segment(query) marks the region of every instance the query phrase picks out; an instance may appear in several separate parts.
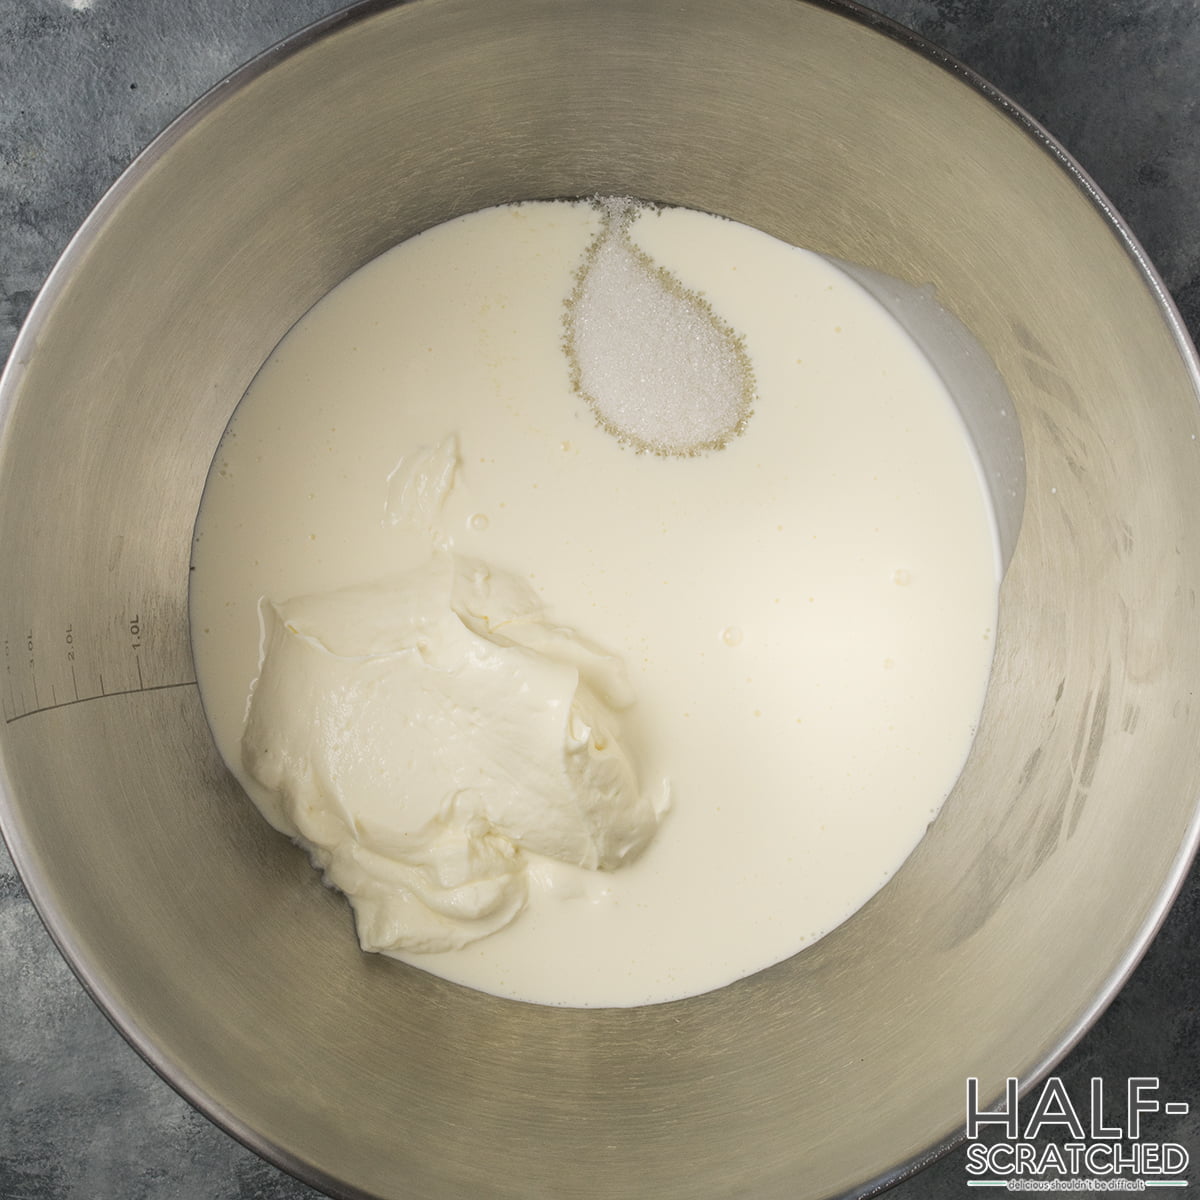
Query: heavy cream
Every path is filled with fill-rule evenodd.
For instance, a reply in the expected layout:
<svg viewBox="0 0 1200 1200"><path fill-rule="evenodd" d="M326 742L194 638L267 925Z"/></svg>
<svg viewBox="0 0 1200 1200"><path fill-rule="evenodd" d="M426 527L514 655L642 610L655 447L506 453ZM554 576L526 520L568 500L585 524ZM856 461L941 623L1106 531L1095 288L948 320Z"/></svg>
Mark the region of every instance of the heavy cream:
<svg viewBox="0 0 1200 1200"><path fill-rule="evenodd" d="M969 747L990 667L998 572L993 524L971 447L936 373L881 307L827 261L734 223L683 210L645 212L627 226L632 244L735 331L754 373L753 412L721 448L683 457L638 452L597 419L564 352L564 304L603 225L599 210L585 204L534 203L485 211L427 231L354 274L298 324L255 380L218 451L197 526L192 593L193 645L206 709L221 753L270 821L304 843L328 879L351 897L362 942L472 987L536 1002L631 1006L713 989L798 951L854 913L905 860L953 784Z"/></svg>

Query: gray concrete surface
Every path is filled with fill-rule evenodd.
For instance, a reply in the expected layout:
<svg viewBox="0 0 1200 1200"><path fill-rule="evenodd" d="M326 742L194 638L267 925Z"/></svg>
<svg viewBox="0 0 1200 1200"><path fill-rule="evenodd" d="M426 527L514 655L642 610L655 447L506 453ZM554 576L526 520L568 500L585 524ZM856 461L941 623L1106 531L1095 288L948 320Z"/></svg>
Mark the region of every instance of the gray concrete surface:
<svg viewBox="0 0 1200 1200"><path fill-rule="evenodd" d="M187 104L236 66L289 33L340 7L338 0L0 0L0 357L6 355L40 284L79 222L134 155ZM318 1195L244 1149L188 1106L132 1052L83 991L42 928L6 855L0 849L0 1200L290 1200ZM1200 331L1200 8L1197 0L874 0L874 8L925 35L999 86L1063 141L1122 211L1157 265L1196 338ZM1075 1096L1084 1096L1094 1075L1121 1089L1129 1075L1160 1077L1164 1098L1190 1103L1189 1115L1164 1119L1156 1134L1189 1150L1192 1187L1200 1184L1200 874L1194 870L1162 931L1115 1002L1057 1071ZM935 1200L970 1195L962 1147L888 1193L897 1200Z"/></svg>

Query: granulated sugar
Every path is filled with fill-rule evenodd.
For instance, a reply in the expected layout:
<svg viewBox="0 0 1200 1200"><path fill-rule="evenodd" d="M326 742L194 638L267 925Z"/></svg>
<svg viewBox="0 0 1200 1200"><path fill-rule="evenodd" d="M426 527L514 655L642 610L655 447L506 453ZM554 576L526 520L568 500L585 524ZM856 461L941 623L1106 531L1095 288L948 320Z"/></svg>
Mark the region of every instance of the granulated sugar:
<svg viewBox="0 0 1200 1200"><path fill-rule="evenodd" d="M632 199L608 197L596 201L602 215L602 228L589 249L567 308L565 346L571 365L573 383L605 429L635 449L667 455L687 455L719 448L743 430L754 396L753 373L741 339L700 294L689 289L633 243L629 232L634 221L651 210Z"/></svg>

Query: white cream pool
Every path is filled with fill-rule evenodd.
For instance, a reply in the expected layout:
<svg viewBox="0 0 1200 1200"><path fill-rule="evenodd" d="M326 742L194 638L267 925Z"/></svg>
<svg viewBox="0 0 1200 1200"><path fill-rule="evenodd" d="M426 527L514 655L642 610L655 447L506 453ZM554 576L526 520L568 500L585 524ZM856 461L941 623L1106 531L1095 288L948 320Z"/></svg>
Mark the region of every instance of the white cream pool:
<svg viewBox="0 0 1200 1200"><path fill-rule="evenodd" d="M576 391L563 345L564 302L601 218L591 204L559 202L492 208L429 230L360 270L317 305L283 341L249 389L216 455L196 527L191 592L192 641L204 704L221 754L252 797L279 826L277 802L246 774L241 746L250 692L260 669L260 605L391 578L428 560L432 543L526 581L553 623L571 628L622 661L636 700L622 712L625 745L648 795L668 780L672 805L643 853L612 871L531 858L524 908L503 928L456 950L395 955L472 988L529 1001L574 1006L626 1006L666 1001L719 987L797 952L845 920L883 885L915 847L955 781L969 749L990 669L1000 570L994 524L976 460L953 404L932 367L883 309L827 261L735 223L680 209L643 212L630 237L739 334L755 375L753 413L723 448L686 457L637 452L605 430ZM454 435L458 455L454 486L426 522L394 519L396 464Z"/></svg>

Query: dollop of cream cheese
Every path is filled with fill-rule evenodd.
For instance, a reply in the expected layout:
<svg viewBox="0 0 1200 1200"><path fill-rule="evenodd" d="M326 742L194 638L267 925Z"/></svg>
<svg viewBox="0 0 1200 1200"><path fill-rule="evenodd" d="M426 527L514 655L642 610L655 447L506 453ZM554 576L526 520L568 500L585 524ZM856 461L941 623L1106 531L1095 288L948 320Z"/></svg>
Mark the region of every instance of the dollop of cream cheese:
<svg viewBox="0 0 1200 1200"><path fill-rule="evenodd" d="M365 950L431 952L458 948L509 925L527 903L527 876L539 857L594 870L613 870L634 859L655 835L666 796L652 798L641 789L635 765L623 745L621 713L634 699L621 662L566 628L549 623L533 591L519 579L441 547L422 566L385 581L276 603L260 602L261 668L249 701L241 752L246 773L270 794L261 805L274 826L303 843L328 883L345 893L354 907L359 940Z"/></svg>

